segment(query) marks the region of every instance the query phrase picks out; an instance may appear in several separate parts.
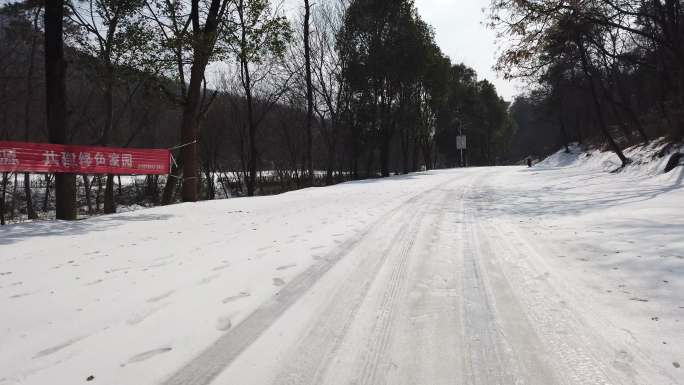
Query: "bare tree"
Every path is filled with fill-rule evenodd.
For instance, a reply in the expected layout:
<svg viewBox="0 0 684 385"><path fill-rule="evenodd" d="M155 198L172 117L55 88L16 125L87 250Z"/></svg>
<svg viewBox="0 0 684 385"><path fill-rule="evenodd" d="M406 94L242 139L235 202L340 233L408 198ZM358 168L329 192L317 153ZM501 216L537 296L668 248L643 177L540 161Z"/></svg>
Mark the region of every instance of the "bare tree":
<svg viewBox="0 0 684 385"><path fill-rule="evenodd" d="M81 33L74 37L80 49L98 59L101 66L99 70L103 83L103 94L104 120L97 144L104 146L111 145L112 135L115 128L115 88L117 81L117 71L122 64L133 67L134 63L144 57L149 50L147 45L149 40L143 27L143 20L139 12L144 4L139 0L122 0L114 2L103 0L86 0L77 2L68 1L71 11L70 16L76 25L80 27ZM116 203L114 199L114 175L108 174L106 182L104 205L104 211L109 214L116 212ZM78 5L84 3L82 7Z"/></svg>
<svg viewBox="0 0 684 385"><path fill-rule="evenodd" d="M257 170L257 164L259 156L257 145L257 131L260 123L267 114L263 113L257 118L255 111L256 103L255 96L260 98L265 106L264 112L268 112L280 98L287 88L289 78L277 84L266 82L273 79L279 71L279 63L282 59L286 44L291 37L291 30L286 18L273 9L268 0L232 0L234 7L234 22L237 28L227 32L226 39L239 66L240 82L245 98L248 134L248 169L246 177L247 194L252 197L255 193Z"/></svg>
<svg viewBox="0 0 684 385"><path fill-rule="evenodd" d="M314 100L312 80L311 61L310 32L310 24L311 8L309 0L304 0L304 16L303 31L304 49L305 69L306 91L306 102L307 106L306 121L307 145L307 155L308 181L309 185L313 185L315 178L313 164L313 136L312 132L313 110Z"/></svg>
<svg viewBox="0 0 684 385"><path fill-rule="evenodd" d="M158 26L159 34L165 46L172 50L173 63L177 69L177 76L181 97L179 102L182 106L180 134L182 144L179 165L183 175L182 194L183 201L197 201L199 196L199 126L202 115L206 112L206 106L213 98L205 101L206 89L205 69L215 54L217 42L224 32L225 20L233 1L229 0L212 0L208 2L202 2L198 0L182 1L163 0L158 2L149 0L146 4L150 19ZM162 202L167 205L172 200L173 190L178 178L177 172L169 175ZM190 65L189 83L186 83L185 68Z"/></svg>
<svg viewBox="0 0 684 385"><path fill-rule="evenodd" d="M336 36L343 24L344 14L347 4L347 0L338 0L333 2L320 3L313 15L314 30L313 34L312 65L313 69L314 109L319 119L321 135L325 143L326 153L326 184L332 184L337 151L344 112L349 109L350 95L344 82L342 63L336 48Z"/></svg>

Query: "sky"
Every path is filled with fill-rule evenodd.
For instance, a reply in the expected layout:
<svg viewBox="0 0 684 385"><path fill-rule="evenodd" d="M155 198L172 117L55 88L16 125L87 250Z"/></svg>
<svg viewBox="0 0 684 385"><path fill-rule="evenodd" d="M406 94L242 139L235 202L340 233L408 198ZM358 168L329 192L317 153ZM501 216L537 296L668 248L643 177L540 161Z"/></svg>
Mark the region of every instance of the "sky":
<svg viewBox="0 0 684 385"><path fill-rule="evenodd" d="M495 31L485 27L486 15L484 11L489 5L490 0L415 0L416 7L423 20L434 28L437 43L445 54L449 56L453 62L458 63L462 62L476 70L480 79L487 79L495 85L500 95L507 101L512 101L513 97L521 92L520 83L509 82L498 76L493 69L499 44L497 44Z"/></svg>

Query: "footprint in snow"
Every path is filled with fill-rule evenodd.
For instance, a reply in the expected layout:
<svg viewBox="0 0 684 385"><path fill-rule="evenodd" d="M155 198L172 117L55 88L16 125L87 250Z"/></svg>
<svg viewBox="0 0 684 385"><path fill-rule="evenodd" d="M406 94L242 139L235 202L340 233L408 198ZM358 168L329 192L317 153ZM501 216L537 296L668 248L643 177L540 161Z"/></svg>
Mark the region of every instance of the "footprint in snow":
<svg viewBox="0 0 684 385"><path fill-rule="evenodd" d="M149 269L152 269L165 266L169 264L171 262L161 262L163 263L158 263L147 266L143 269L145 271Z"/></svg>
<svg viewBox="0 0 684 385"><path fill-rule="evenodd" d="M217 330L221 331L225 331L229 330L232 326L231 322L230 317L221 317L217 319L216 328Z"/></svg>
<svg viewBox="0 0 684 385"><path fill-rule="evenodd" d="M157 302L172 295L175 291L176 290L172 290L165 293L155 297L150 298L146 301L149 303Z"/></svg>
<svg viewBox="0 0 684 385"><path fill-rule="evenodd" d="M155 307L150 307L145 309L138 313L134 314L126 320L128 325L136 325L141 323L147 319L147 318L156 313L160 310L166 307L168 305L163 304Z"/></svg>
<svg viewBox="0 0 684 385"><path fill-rule="evenodd" d="M273 285L278 286L283 286L285 283L285 281L280 278L273 278Z"/></svg>
<svg viewBox="0 0 684 385"><path fill-rule="evenodd" d="M231 264L228 263L212 268L212 271L217 271L225 269L229 267L230 265Z"/></svg>
<svg viewBox="0 0 684 385"><path fill-rule="evenodd" d="M220 273L218 273L206 277L200 280L199 283L200 284L207 284L209 283L220 276Z"/></svg>
<svg viewBox="0 0 684 385"><path fill-rule="evenodd" d="M164 347L156 349L155 349L140 353L130 358L127 363L128 364L139 362L143 361L158 355L161 354L166 353L172 350L172 348L170 347Z"/></svg>
<svg viewBox="0 0 684 385"><path fill-rule="evenodd" d="M33 359L34 359L49 355L61 350L72 345L77 342L85 338L87 336L80 336L71 339L59 344L45 349L40 351L34 355Z"/></svg>
<svg viewBox="0 0 684 385"><path fill-rule="evenodd" d="M549 278L550 277L550 273L548 272L546 272L542 274L535 277L534 279L537 280L545 280Z"/></svg>
<svg viewBox="0 0 684 385"><path fill-rule="evenodd" d="M239 294L227 297L222 300L222 304L223 302L224 304L232 302L242 298L249 297L251 294L248 292L241 291Z"/></svg>
<svg viewBox="0 0 684 385"><path fill-rule="evenodd" d="M26 293L21 293L14 295L13 295L8 298L12 299L15 299L24 297L29 296L35 293L31 292L24 292Z"/></svg>

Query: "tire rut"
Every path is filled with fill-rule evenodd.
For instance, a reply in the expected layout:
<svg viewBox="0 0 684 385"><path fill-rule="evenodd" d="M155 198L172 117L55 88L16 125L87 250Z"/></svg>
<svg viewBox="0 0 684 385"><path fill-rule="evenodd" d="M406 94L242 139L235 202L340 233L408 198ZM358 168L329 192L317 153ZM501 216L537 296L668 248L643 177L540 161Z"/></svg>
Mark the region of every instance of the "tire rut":
<svg viewBox="0 0 684 385"><path fill-rule="evenodd" d="M303 295L327 272L339 261L352 251L365 239L375 232L382 231L382 225L406 209L415 205L443 185L453 182L453 180L448 180L433 188L416 194L376 220L355 236L343 242L330 253L283 287L278 294L262 305L244 320L222 336L198 355L162 382L163 385L205 385L210 383L267 329L274 322L293 304Z"/></svg>

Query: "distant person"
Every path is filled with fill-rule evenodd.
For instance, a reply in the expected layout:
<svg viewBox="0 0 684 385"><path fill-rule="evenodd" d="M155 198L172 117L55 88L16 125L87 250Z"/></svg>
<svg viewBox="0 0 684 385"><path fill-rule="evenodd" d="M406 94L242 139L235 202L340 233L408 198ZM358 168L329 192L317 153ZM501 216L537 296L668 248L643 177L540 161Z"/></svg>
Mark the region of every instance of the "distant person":
<svg viewBox="0 0 684 385"><path fill-rule="evenodd" d="M527 163L528 167L532 167L532 160L529 156L527 159Z"/></svg>

